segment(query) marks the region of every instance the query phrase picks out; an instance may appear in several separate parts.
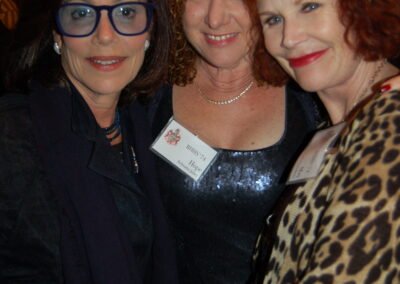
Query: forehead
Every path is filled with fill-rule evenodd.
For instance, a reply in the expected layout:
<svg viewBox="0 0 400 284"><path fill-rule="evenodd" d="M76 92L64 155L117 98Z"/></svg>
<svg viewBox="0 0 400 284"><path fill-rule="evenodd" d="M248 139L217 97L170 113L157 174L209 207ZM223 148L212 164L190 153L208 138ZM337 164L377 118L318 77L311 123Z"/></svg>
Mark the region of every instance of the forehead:
<svg viewBox="0 0 400 284"><path fill-rule="evenodd" d="M309 3L316 2L320 3L325 2L331 2L334 0L321 0L317 1L301 0L257 0L258 3L264 3L266 4L273 3L277 4L278 3L283 6L288 5L300 5L304 3Z"/></svg>
<svg viewBox="0 0 400 284"><path fill-rule="evenodd" d="M126 1L122 0L64 0L63 3L82 3L94 5L112 5L117 4L123 2L128 2L125 0ZM142 1L145 2L147 1Z"/></svg>
<svg viewBox="0 0 400 284"><path fill-rule="evenodd" d="M302 0L256 0L258 8L260 13L271 11L275 11L274 12L282 10L286 10L297 9L302 6L308 3L312 3L325 4L329 2L329 3L334 1L336 0L320 0L316 1Z"/></svg>

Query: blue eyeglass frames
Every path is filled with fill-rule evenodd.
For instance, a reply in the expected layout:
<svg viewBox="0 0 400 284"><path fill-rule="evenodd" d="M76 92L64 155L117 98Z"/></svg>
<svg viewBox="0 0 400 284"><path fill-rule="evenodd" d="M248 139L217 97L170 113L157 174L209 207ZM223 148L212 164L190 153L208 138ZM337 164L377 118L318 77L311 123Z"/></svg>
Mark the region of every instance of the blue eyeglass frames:
<svg viewBox="0 0 400 284"><path fill-rule="evenodd" d="M58 9L56 15L56 24L60 33L66 36L73 37L85 37L93 34L97 27L101 17L101 11L105 9L108 13L108 17L112 26L117 33L124 36L136 36L144 33L148 31L151 25L154 8L154 4L145 2L124 2L116 5L110 6L105 5L97 6L81 3L72 3L62 4Z"/></svg>

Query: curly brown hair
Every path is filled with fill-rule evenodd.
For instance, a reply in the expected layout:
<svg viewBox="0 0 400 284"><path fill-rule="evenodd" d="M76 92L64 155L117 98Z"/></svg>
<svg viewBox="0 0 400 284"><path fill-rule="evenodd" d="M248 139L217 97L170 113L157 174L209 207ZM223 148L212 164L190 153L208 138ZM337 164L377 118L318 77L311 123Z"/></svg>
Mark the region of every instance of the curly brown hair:
<svg viewBox="0 0 400 284"><path fill-rule="evenodd" d="M346 42L353 48L354 52L369 62L384 58L397 58L400 54L400 0L337 0L338 10L340 20L346 28L344 37ZM280 85L282 81L281 77L282 67L270 63L271 58L268 54L264 63L258 66L260 72L264 72L268 79L269 84L274 85ZM252 19L259 19L256 0L244 0L249 9L250 13ZM263 36L261 36L258 42L256 51L260 56L265 53ZM274 73L280 76L276 78L270 73ZM262 31L261 23L256 26ZM350 42L350 35L352 35L352 42Z"/></svg>
<svg viewBox="0 0 400 284"><path fill-rule="evenodd" d="M173 41L170 54L169 73L169 84L183 86L192 82L196 75L196 70L195 65L198 54L188 41L185 35L182 23L182 17L185 7L185 0L170 0L169 10L172 24ZM249 15L255 14L255 16L251 16L252 28L257 36L254 43L255 48L253 55L253 76L259 84L282 85L286 83L287 75L266 51L263 44L262 31L258 18L256 7L249 7ZM270 70L274 70L272 73Z"/></svg>

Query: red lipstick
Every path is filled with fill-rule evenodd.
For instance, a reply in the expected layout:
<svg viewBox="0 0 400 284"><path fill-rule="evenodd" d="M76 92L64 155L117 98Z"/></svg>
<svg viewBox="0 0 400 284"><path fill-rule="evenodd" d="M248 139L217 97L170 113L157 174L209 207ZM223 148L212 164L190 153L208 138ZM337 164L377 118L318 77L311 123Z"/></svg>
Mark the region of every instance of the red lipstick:
<svg viewBox="0 0 400 284"><path fill-rule="evenodd" d="M86 58L86 59L89 63L92 66L96 69L100 71L113 71L117 69L122 65L126 58L127 57L107 56L95 56L93 57Z"/></svg>
<svg viewBox="0 0 400 284"><path fill-rule="evenodd" d="M324 54L325 54L328 49L326 49L320 51L308 54L307 55L295 58L290 58L286 59L288 60L291 67L297 68L305 66L315 61L319 58Z"/></svg>

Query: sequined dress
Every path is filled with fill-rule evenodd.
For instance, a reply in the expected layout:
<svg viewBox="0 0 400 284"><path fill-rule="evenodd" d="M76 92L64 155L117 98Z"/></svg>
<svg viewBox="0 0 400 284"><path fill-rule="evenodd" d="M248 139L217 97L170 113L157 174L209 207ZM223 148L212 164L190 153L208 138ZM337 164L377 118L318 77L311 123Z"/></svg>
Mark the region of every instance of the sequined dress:
<svg viewBox="0 0 400 284"><path fill-rule="evenodd" d="M264 219L283 189L285 170L302 147L321 119L320 112L311 95L297 89L286 88L286 121L284 135L278 143L269 147L257 150L245 151L219 149L220 155L199 183L181 173L161 159L157 158L157 165L162 198L176 239L180 282L184 284L246 283L251 273L251 258L256 238L263 226ZM152 121L153 136L157 136L172 115L172 92L170 87L164 87L158 91L155 100L149 109L149 116Z"/></svg>

